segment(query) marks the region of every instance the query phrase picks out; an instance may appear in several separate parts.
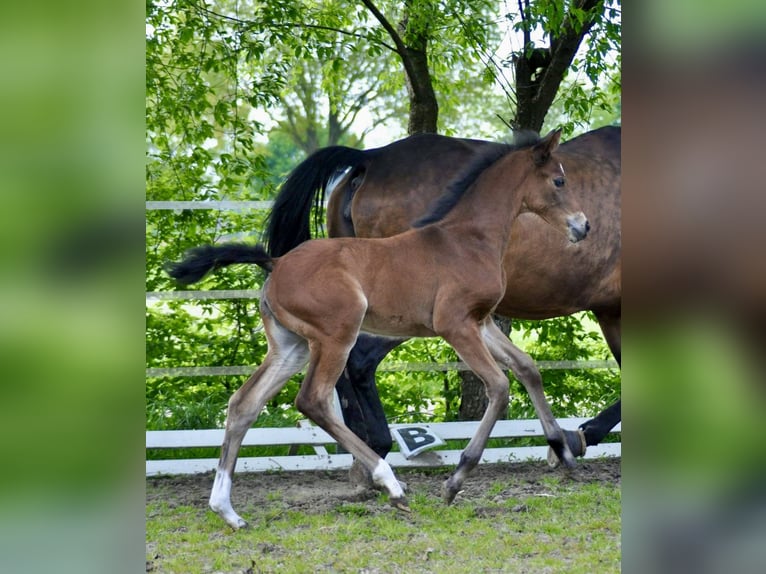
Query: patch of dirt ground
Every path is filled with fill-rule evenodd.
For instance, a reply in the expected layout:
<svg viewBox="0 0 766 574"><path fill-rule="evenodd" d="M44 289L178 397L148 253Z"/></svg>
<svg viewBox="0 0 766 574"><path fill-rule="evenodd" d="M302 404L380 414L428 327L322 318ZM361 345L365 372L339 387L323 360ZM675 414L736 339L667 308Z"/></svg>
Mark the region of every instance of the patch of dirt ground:
<svg viewBox="0 0 766 574"><path fill-rule="evenodd" d="M232 490L232 501L235 508L273 504L276 493L283 509L311 513L323 513L349 502L369 503L372 512L378 504L376 491L350 485L348 470L336 471L315 471L252 473L235 474ZM467 500L484 498L491 487L499 482L505 483L502 491L491 496L494 502L542 493L547 490L546 481L559 476L563 482L620 484L621 470L619 457L591 460L580 460L575 470L569 471L562 468L552 469L544 462L504 463L480 464L463 483L463 490L457 497ZM180 476L152 477L146 479L146 503L163 502L172 507L179 506L206 507L214 477L212 473ZM395 469L398 479L406 483L408 495L418 494L439 497L442 484L455 468L450 467L441 469Z"/></svg>

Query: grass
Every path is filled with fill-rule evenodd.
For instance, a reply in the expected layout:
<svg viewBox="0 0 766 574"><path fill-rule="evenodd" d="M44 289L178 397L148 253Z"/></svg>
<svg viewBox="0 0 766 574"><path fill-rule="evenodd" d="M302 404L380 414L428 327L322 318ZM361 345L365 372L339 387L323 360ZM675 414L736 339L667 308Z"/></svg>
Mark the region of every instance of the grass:
<svg viewBox="0 0 766 574"><path fill-rule="evenodd" d="M252 526L246 530L234 532L206 507L204 500L180 504L158 497L146 507L147 571L169 573L303 573L324 572L385 573L446 573L481 572L590 574L620 572L620 485L608 482L576 482L557 475L547 476L530 487L525 481L509 474L507 478L495 479L473 498L459 500L447 507L437 496L415 489L410 495L411 515L388 508L384 495L365 502L342 502L316 513L291 509L277 492L270 493L262 502L240 508ZM407 473L400 471L401 479L408 480Z"/></svg>

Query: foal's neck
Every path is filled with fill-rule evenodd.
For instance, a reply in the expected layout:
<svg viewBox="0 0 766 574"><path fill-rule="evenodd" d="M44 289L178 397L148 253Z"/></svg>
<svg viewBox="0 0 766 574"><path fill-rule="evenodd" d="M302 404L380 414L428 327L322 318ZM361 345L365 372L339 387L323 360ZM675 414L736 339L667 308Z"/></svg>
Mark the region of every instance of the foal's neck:
<svg viewBox="0 0 766 574"><path fill-rule="evenodd" d="M520 162L529 161L525 154L512 154L502 158L482 173L472 187L446 217L436 224L451 233L457 232L462 241L477 241L488 251L494 251L501 259L510 239L511 226L522 209L523 198L520 189L528 173Z"/></svg>

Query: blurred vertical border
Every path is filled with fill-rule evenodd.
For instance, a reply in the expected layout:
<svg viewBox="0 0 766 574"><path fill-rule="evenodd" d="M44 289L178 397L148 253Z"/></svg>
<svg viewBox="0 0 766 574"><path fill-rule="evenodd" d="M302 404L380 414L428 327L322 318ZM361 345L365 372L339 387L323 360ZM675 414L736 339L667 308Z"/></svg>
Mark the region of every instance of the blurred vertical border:
<svg viewBox="0 0 766 574"><path fill-rule="evenodd" d="M3 469L0 480L0 572L141 572L144 551L143 317L144 93L144 3L134 0L61 2L45 1L34 3L15 2L4 5L0 26L0 134L0 394L0 453Z"/></svg>
<svg viewBox="0 0 766 574"><path fill-rule="evenodd" d="M625 5L623 47L623 210L624 254L623 428L623 572L713 573L766 572L766 392L763 369L766 344L766 185L763 175L766 164L766 6L762 2L654 1Z"/></svg>

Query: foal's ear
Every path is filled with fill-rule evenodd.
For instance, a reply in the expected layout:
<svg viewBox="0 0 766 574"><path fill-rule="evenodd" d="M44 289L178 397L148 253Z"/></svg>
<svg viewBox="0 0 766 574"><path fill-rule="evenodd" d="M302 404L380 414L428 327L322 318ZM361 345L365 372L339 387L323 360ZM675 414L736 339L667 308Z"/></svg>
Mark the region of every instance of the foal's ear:
<svg viewBox="0 0 766 574"><path fill-rule="evenodd" d="M537 166L542 166L549 160L550 156L557 148L559 144L561 135L561 129L557 129L551 131L538 143L532 148L534 161Z"/></svg>

